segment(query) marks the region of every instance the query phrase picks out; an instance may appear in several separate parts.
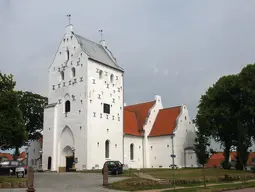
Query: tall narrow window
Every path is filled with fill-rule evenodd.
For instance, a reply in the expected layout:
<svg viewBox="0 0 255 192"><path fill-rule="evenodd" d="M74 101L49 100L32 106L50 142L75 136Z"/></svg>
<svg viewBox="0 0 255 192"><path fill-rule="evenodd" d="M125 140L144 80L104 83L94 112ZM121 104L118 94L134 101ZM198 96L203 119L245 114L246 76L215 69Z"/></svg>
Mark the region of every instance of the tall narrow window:
<svg viewBox="0 0 255 192"><path fill-rule="evenodd" d="M111 74L110 79L111 82L115 81L114 80L114 76L115 75Z"/></svg>
<svg viewBox="0 0 255 192"><path fill-rule="evenodd" d="M134 144L132 144L134 143L130 144L130 160L134 160Z"/></svg>
<svg viewBox="0 0 255 192"><path fill-rule="evenodd" d="M68 99L65 103L65 113L70 112L70 101Z"/></svg>
<svg viewBox="0 0 255 192"><path fill-rule="evenodd" d="M62 71L60 72L61 78L61 80L64 80L64 72Z"/></svg>
<svg viewBox="0 0 255 192"><path fill-rule="evenodd" d="M101 69L99 72L99 78L102 79L103 73L103 71Z"/></svg>
<svg viewBox="0 0 255 192"><path fill-rule="evenodd" d="M67 54L66 56L67 62L69 59L69 50L67 50L66 53Z"/></svg>
<svg viewBox="0 0 255 192"><path fill-rule="evenodd" d="M105 158L109 158L110 148L110 142L111 141L107 140L105 142Z"/></svg>
<svg viewBox="0 0 255 192"><path fill-rule="evenodd" d="M71 70L72 72L72 77L75 77L76 76L76 72L74 66Z"/></svg>

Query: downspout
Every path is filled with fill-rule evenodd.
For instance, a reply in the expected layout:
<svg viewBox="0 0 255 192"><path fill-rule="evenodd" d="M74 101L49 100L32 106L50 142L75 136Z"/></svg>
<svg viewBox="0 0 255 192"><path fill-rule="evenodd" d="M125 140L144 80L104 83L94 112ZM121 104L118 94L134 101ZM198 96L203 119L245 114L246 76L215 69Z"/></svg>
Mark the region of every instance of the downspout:
<svg viewBox="0 0 255 192"><path fill-rule="evenodd" d="M122 140L123 144L122 148L124 149L122 149L123 157L123 165L124 163L125 154L124 156L125 153L124 148L124 136L125 138L124 131L124 106L125 108L124 104L124 100L125 102L124 97L125 97L124 94L124 89L125 91L124 86L124 72L123 72L122 82L123 92L122 90L123 98L122 104L123 108L122 106L123 112L122 111L123 115L122 117L123 117L122 121L123 121L122 125L123 129L123 142Z"/></svg>
<svg viewBox="0 0 255 192"><path fill-rule="evenodd" d="M143 134L142 140L142 144L143 144L142 148L143 158L143 168L145 168L145 157L146 159L145 152L145 148L144 150L145 146L145 142L144 144L145 140L144 131L143 133L142 136Z"/></svg>
<svg viewBox="0 0 255 192"><path fill-rule="evenodd" d="M174 139L173 141L174 135L172 135L171 139L172 137L172 155L174 155ZM173 156L172 160L173 168L174 166L174 162L175 164L174 158Z"/></svg>

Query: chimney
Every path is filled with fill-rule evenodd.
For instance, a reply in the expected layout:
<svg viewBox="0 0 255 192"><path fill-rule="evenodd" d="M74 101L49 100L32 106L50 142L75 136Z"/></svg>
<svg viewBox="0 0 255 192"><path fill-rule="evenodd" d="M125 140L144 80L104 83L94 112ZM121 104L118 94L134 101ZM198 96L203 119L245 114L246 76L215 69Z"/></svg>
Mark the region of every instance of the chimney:
<svg viewBox="0 0 255 192"><path fill-rule="evenodd" d="M124 107L127 106L126 102L125 104L124 102Z"/></svg>

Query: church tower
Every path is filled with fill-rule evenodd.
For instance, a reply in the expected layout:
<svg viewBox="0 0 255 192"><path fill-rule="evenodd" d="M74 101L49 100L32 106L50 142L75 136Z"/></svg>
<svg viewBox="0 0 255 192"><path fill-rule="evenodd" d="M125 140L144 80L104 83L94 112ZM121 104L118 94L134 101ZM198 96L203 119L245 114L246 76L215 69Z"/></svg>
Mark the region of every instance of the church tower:
<svg viewBox="0 0 255 192"><path fill-rule="evenodd" d="M124 70L118 65L116 59L107 47L102 39L100 43L93 42L75 33L71 23L66 28L66 32L60 43L54 59L48 70L49 80L49 84L48 97L49 105L45 107L44 113L43 144L43 161L42 165L44 170L61 171L69 171L72 167L77 170L101 168L106 160L118 160L123 162L123 83Z"/></svg>

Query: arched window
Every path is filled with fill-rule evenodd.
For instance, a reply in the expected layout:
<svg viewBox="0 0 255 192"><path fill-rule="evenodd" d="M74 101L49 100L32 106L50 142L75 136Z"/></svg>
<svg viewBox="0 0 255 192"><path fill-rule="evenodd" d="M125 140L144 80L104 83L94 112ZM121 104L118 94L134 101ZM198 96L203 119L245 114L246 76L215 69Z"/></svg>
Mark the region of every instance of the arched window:
<svg viewBox="0 0 255 192"><path fill-rule="evenodd" d="M65 113L70 112L70 101L68 99L65 103Z"/></svg>
<svg viewBox="0 0 255 192"><path fill-rule="evenodd" d="M114 80L114 76L115 75L111 74L110 79L111 82L115 81Z"/></svg>
<svg viewBox="0 0 255 192"><path fill-rule="evenodd" d="M105 142L105 158L109 158L109 156L110 150L109 152L110 148L110 142L111 141L107 140Z"/></svg>
<svg viewBox="0 0 255 192"><path fill-rule="evenodd" d="M66 58L67 62L69 59L69 50L66 50L66 55L67 53Z"/></svg>
<svg viewBox="0 0 255 192"><path fill-rule="evenodd" d="M61 80L64 80L64 72L62 71L60 72L61 78Z"/></svg>
<svg viewBox="0 0 255 192"><path fill-rule="evenodd" d="M75 77L76 76L76 72L74 66L71 70L72 72L72 77Z"/></svg>
<svg viewBox="0 0 255 192"><path fill-rule="evenodd" d="M50 156L48 158L48 170L51 170L51 160L52 160Z"/></svg>
<svg viewBox="0 0 255 192"><path fill-rule="evenodd" d="M103 71L101 69L99 72L99 78L102 79L103 73Z"/></svg>
<svg viewBox="0 0 255 192"><path fill-rule="evenodd" d="M134 160L134 144L132 144L134 143L130 144L130 160Z"/></svg>

